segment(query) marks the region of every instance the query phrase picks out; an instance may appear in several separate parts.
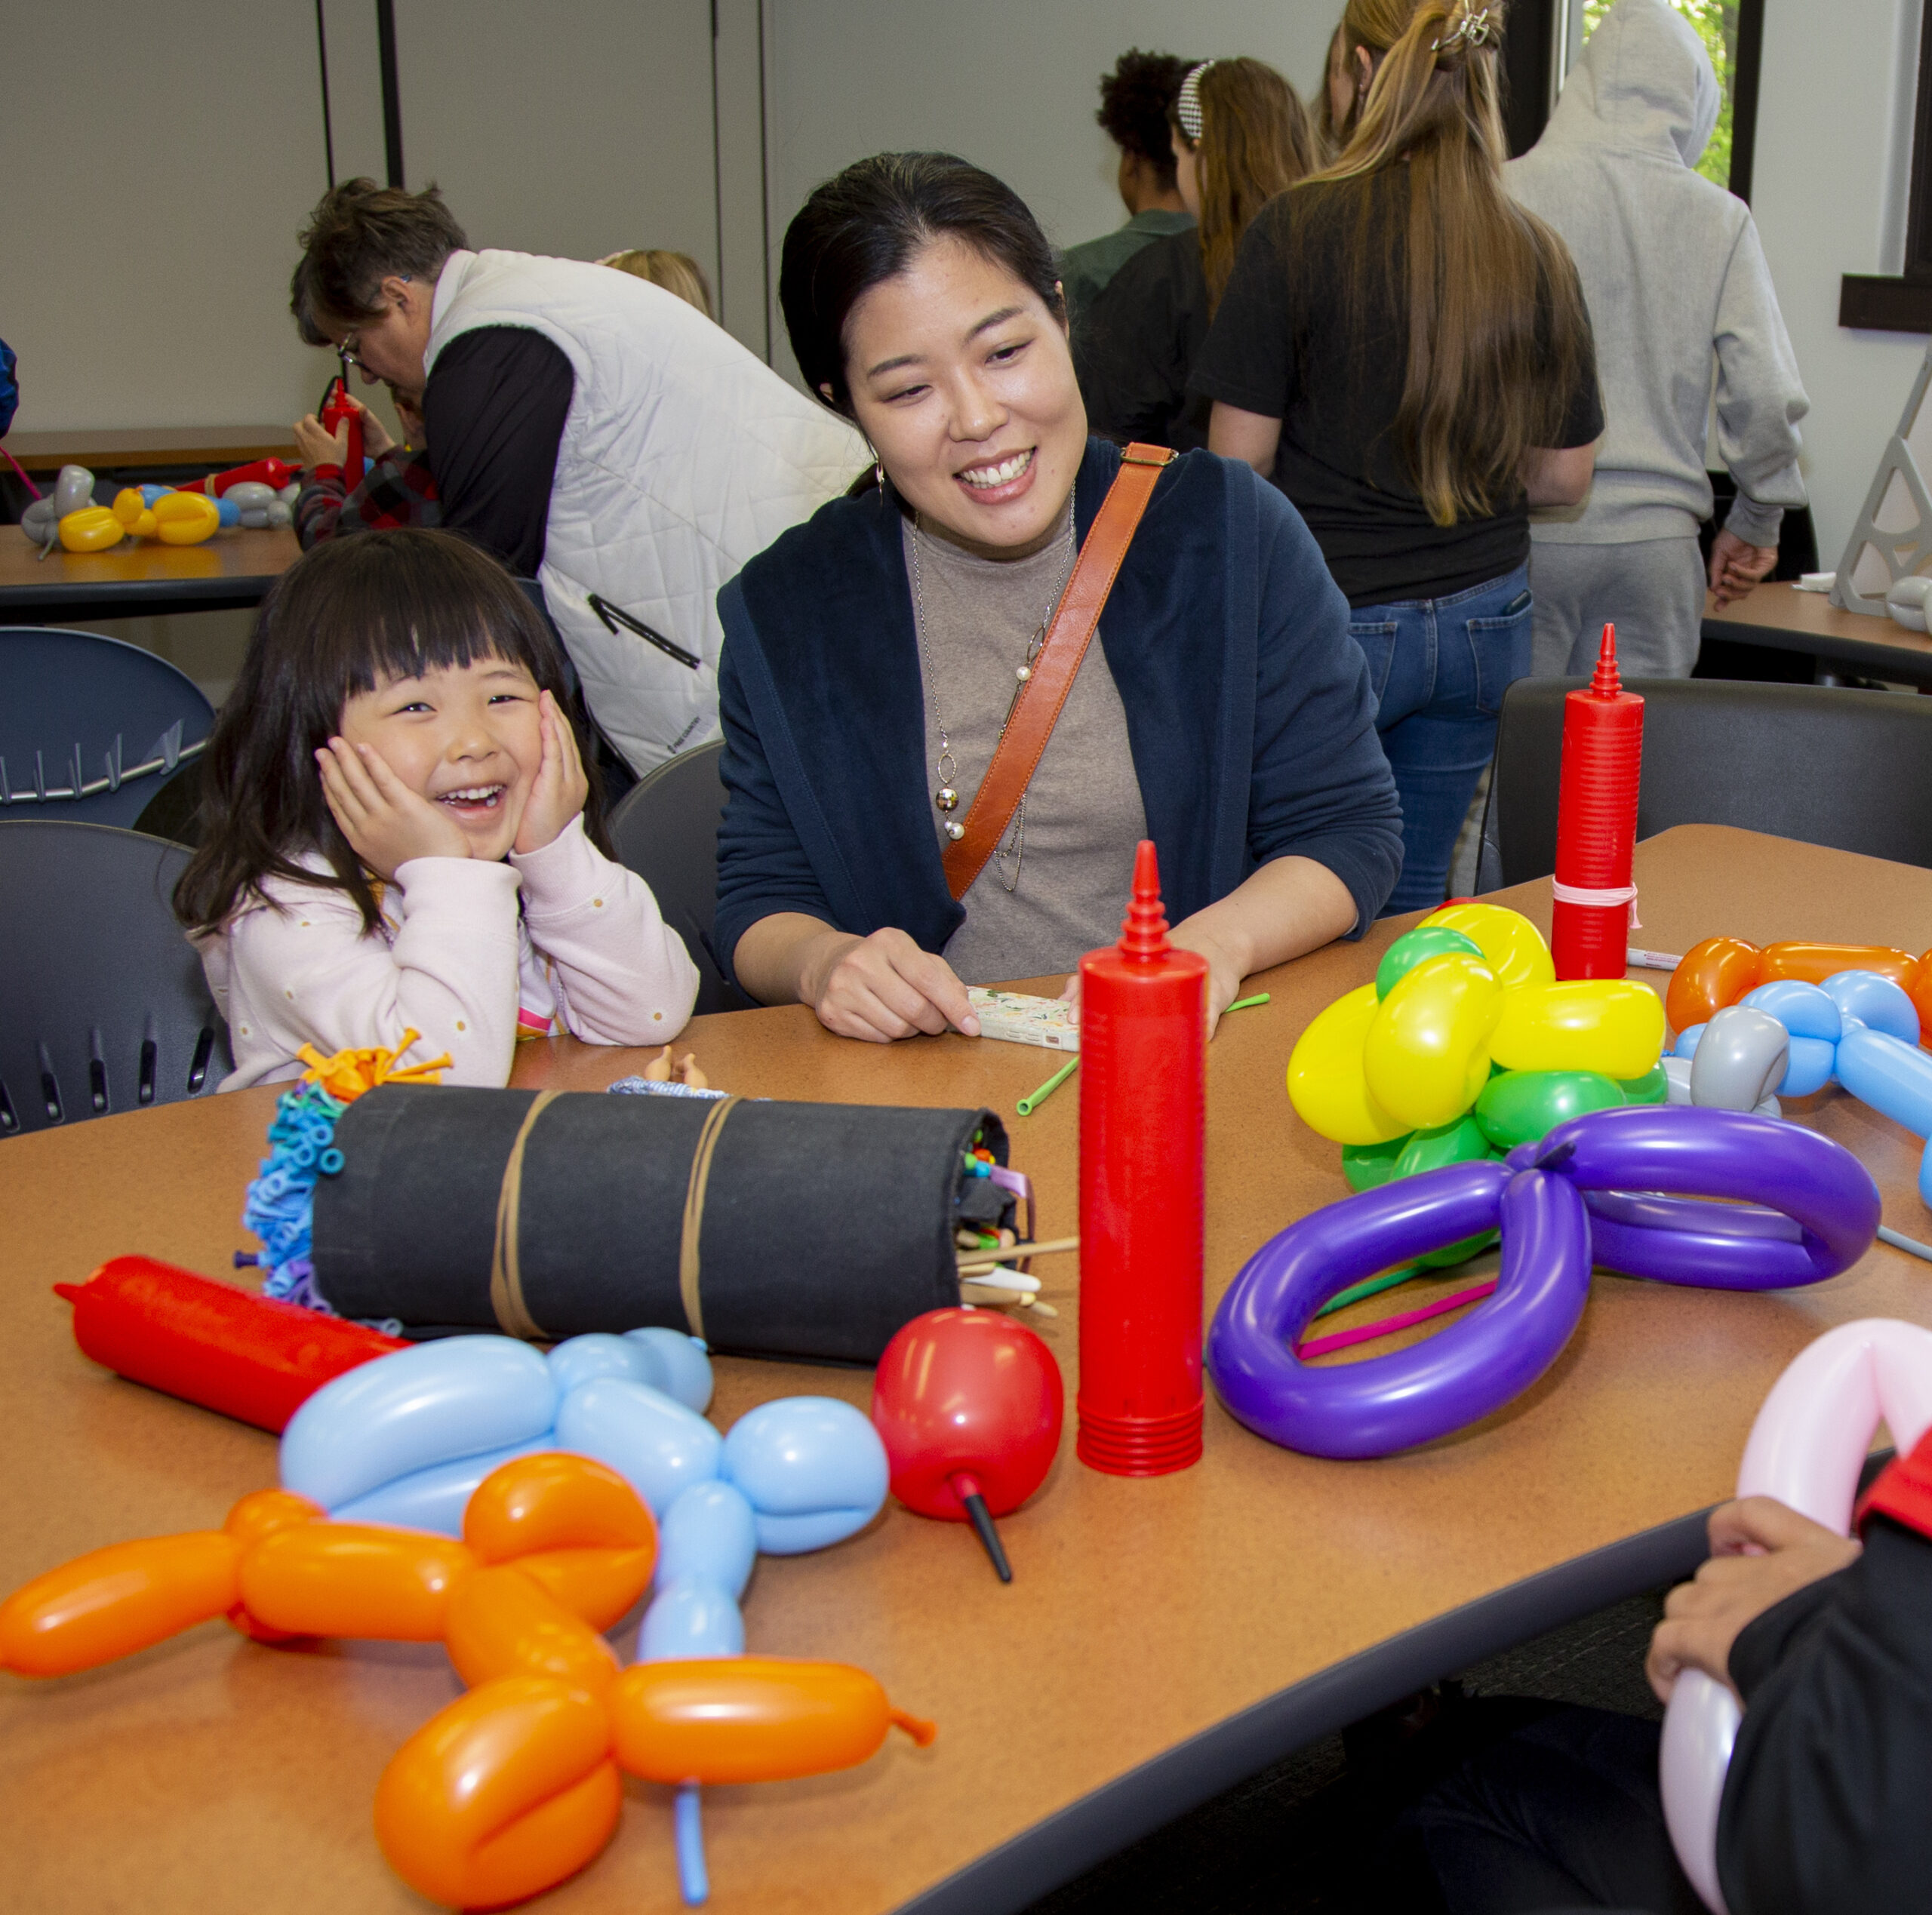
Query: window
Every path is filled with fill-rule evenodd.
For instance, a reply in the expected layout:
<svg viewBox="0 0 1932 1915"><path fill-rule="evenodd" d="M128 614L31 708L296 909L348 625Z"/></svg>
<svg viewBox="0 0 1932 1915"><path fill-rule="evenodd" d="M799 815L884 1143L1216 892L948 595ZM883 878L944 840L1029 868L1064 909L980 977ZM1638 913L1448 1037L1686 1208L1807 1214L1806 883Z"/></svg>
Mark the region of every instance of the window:
<svg viewBox="0 0 1932 1915"><path fill-rule="evenodd" d="M1918 76L1903 274L1898 277L1854 275L1842 276L1838 323L1842 327L1932 334L1932 0L1928 0L1921 26Z"/></svg>

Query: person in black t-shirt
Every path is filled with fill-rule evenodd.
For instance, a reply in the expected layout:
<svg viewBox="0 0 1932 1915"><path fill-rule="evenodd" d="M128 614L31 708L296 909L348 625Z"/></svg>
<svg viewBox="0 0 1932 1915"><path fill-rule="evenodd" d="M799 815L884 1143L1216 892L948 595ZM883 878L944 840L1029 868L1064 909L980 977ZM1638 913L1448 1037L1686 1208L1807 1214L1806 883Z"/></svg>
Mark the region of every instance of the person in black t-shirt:
<svg viewBox="0 0 1932 1915"><path fill-rule="evenodd" d="M1184 451L1207 444L1209 401L1188 392L1189 377L1232 269L1242 232L1267 201L1311 170L1316 158L1313 137L1300 103L1279 74L1258 60L1237 59L1206 62L1189 70L1168 118L1180 198L1198 223L1154 241L1123 264L1075 321L1075 364L1091 430L1124 443L1137 440Z"/></svg>
<svg viewBox="0 0 1932 1915"><path fill-rule="evenodd" d="M1589 321L1574 266L1560 238L1512 201L1500 183L1503 147L1495 65L1500 8L1460 0L1349 0L1341 31L1357 91L1343 150L1332 166L1272 201L1250 226L1192 379L1192 390L1213 402L1209 445L1272 478L1301 511L1353 610L1352 632L1369 659L1380 731L1404 804L1404 869L1387 911L1430 908L1443 900L1454 841L1491 749L1503 690L1530 667L1529 507L1575 503L1585 495L1603 422Z"/></svg>

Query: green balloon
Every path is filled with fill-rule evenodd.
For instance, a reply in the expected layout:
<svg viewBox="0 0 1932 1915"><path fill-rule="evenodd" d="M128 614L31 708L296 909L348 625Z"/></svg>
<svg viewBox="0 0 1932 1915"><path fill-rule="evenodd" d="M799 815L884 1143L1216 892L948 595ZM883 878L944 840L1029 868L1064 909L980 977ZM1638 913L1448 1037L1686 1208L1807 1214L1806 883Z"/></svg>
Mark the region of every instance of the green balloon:
<svg viewBox="0 0 1932 1915"><path fill-rule="evenodd" d="M1341 1146L1342 1170L1353 1191L1359 1192L1383 1185L1398 1173L1396 1165L1411 1136L1421 1133L1409 1133L1394 1139L1373 1145Z"/></svg>
<svg viewBox="0 0 1932 1915"><path fill-rule="evenodd" d="M1395 1174L1398 1178L1455 1164L1482 1161L1496 1154L1473 1115L1466 1114L1450 1124L1412 1133L1400 1155ZM1484 1232L1421 1256L1416 1261L1426 1268L1441 1268L1460 1263L1497 1241L1495 1232Z"/></svg>
<svg viewBox="0 0 1932 1915"><path fill-rule="evenodd" d="M1384 998L1408 970L1427 958L1451 953L1481 956L1481 947L1466 936L1446 926L1417 927L1395 940L1384 954L1378 967L1375 982L1378 999Z"/></svg>
<svg viewBox="0 0 1932 1915"><path fill-rule="evenodd" d="M1626 1105L1663 1105L1669 1102L1669 1079L1660 1062L1639 1078L1618 1082Z"/></svg>
<svg viewBox="0 0 1932 1915"><path fill-rule="evenodd" d="M1491 1145L1473 1117L1466 1114L1447 1125L1414 1131L1404 1141L1393 1175L1403 1177L1450 1165L1482 1160L1492 1154Z"/></svg>
<svg viewBox="0 0 1932 1915"><path fill-rule="evenodd" d="M1622 1106L1626 1100L1616 1081L1599 1073L1587 1071L1511 1072L1490 1080L1477 1101L1474 1115L1485 1137L1498 1148L1506 1151L1525 1142L1540 1139L1556 1125L1589 1112Z"/></svg>

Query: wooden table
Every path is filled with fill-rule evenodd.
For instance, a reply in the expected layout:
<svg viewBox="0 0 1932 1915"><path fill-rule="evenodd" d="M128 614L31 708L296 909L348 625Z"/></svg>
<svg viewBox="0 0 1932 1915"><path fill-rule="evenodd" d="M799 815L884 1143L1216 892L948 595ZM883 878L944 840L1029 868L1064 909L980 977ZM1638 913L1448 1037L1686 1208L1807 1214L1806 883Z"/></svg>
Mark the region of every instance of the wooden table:
<svg viewBox="0 0 1932 1915"><path fill-rule="evenodd" d="M1689 1569L1701 1555L1698 1513L1729 1493L1749 1423L1781 1366L1823 1327L1875 1314L1932 1323L1932 1273L1881 1246L1840 1279L1808 1291L1757 1296L1684 1290L1602 1276L1571 1345L1540 1385L1483 1425L1415 1452L1371 1463L1324 1462L1269 1446L1209 1403L1203 1462L1177 1477L1133 1483L1095 1475L1073 1461L1072 1421L1056 1471L1034 1502L1002 1523L1017 1580L998 1586L968 1532L891 1509L863 1535L823 1554L760 1562L745 1601L752 1649L857 1661L941 1730L924 1752L899 1740L860 1769L795 1784L706 1791L713 1904L721 1915L1011 1910L1277 1757L1515 1640ZM397 1744L458 1691L439 1649L369 1643L272 1651L209 1626L120 1664L58 1683L0 1681L0 1843L12 1905L37 1910L415 1910L423 1906L386 1870L370 1834L372 1792ZM98 1372L77 1355L52 1284L131 1250L226 1274L241 1200L273 1102L266 1090L26 1135L0 1148L0 1396L8 1422L0 1497L0 1588L113 1539L217 1523L233 1498L273 1480L271 1439ZM1230 1019L1209 1055L1209 1307L1249 1253L1292 1219L1346 1194L1336 1151L1293 1116L1281 1080L1293 1039L1318 1008L1369 976L1401 920L1259 979L1274 1001ZM1684 827L1638 847L1647 944L1680 950L1709 933L1932 945L1932 873L1718 827ZM792 1008L698 1020L687 1038L716 1083L746 1093L922 1105L1012 1104L1046 1074L1039 1052L947 1037L877 1050L833 1038ZM677 1908L667 1794L633 1783L622 1830L604 1856L546 1904L558 1912ZM1892 1220L1922 1235L1916 1140L1849 1099L1827 1094L1807 1120L1854 1148L1879 1178ZM1012 1126L1014 1162L1037 1180L1047 1234L1073 1224L1078 1099L1069 1089ZM868 1400L865 1372L721 1360L715 1418L722 1428L758 1400L800 1391ZM560 1043L525 1047L518 1080L592 1090L637 1067L639 1056ZM1064 1257L1040 1266L1060 1319L1043 1326L1073 1394L1077 1369L1074 1275ZM1547 881L1501 895L1547 924Z"/></svg>
<svg viewBox="0 0 1932 1915"><path fill-rule="evenodd" d="M1909 631L1890 619L1846 611L1832 605L1826 594L1802 592L1789 582L1765 582L1720 611L1708 601L1702 629L1704 638L1767 646L1814 656L1821 682L1850 668L1860 674L1924 687L1932 686L1932 637Z"/></svg>
<svg viewBox="0 0 1932 1915"><path fill-rule="evenodd" d="M294 435L288 424L146 428L14 432L5 441L6 450L27 471L53 472L69 463L97 469L202 464L224 469L273 456L295 463Z"/></svg>
<svg viewBox="0 0 1932 1915"><path fill-rule="evenodd" d="M44 560L19 526L0 526L0 625L57 624L72 620L254 607L260 602L274 582L300 555L293 530L224 528L199 545L171 547L156 540L125 541L105 552L75 555L57 546Z"/></svg>

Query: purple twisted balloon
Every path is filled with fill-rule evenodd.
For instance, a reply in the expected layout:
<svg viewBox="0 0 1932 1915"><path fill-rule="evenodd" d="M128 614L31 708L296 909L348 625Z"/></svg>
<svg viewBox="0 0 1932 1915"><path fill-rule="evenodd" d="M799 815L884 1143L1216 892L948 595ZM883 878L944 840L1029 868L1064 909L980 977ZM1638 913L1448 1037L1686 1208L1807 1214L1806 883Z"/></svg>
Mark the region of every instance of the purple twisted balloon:
<svg viewBox="0 0 1932 1915"><path fill-rule="evenodd" d="M1581 1317L1593 1262L1655 1280L1734 1289L1787 1288L1823 1280L1852 1264L1872 1243L1881 1214L1877 1187L1857 1159L1828 1139L1775 1120L1709 1108L1654 1105L1595 1112L1567 1122L1500 1162L1454 1166L1385 1185L1315 1212L1271 1240L1244 1265L1217 1308L1208 1340L1208 1367L1229 1411L1258 1434L1302 1452L1340 1459L1380 1455L1427 1442L1483 1419L1527 1388L1556 1360ZM1502 1267L1497 1290L1465 1317L1420 1343L1382 1357L1315 1369L1300 1363L1293 1348L1324 1302L1361 1278L1487 1229L1500 1229ZM1693 1196L1743 1200L1729 1204L1684 1200Z"/></svg>

